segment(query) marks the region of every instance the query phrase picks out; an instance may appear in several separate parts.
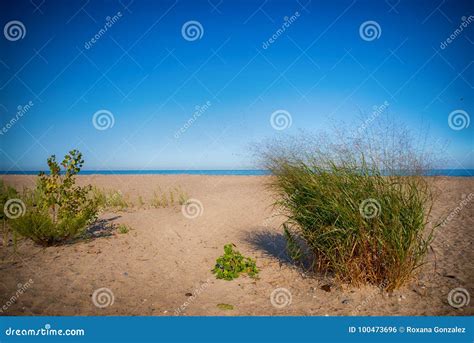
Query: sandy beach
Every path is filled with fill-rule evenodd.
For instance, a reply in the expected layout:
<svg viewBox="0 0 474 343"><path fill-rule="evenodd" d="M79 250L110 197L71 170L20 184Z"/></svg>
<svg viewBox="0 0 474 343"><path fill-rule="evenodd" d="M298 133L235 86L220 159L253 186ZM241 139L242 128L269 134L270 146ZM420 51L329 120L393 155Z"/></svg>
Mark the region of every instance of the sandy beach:
<svg viewBox="0 0 474 343"><path fill-rule="evenodd" d="M10 304L0 315L206 315L302 315L306 316L379 315L474 315L472 300L470 305L457 309L447 303L448 292L460 286L474 295L474 248L474 207L468 194L474 193L474 178L437 177L430 180L440 194L433 208L433 216L447 216L457 208L462 207L438 231L426 263L409 285L390 294L382 293L375 287L354 288L334 283L330 277L312 275L291 263L285 253L285 243L280 225L284 219L272 213L272 197L265 187L266 176L134 175L91 175L78 177L78 184L90 184L107 189L120 190L134 206L123 211L101 213L100 218L105 225L125 224L131 227L130 233L122 234L114 232L92 239L59 246L42 248L27 240L19 240L15 251L13 245L2 246L0 252L0 304ZM256 259L260 271L258 281L244 275L233 281L217 280L211 272L217 257L223 253L225 243L234 243L243 254ZM181 205L160 208L138 205L138 195L147 203L159 187L164 190L180 186L192 198L203 204L196 219L183 216ZM103 308L94 305L92 298L95 290L106 287L113 293L113 303ZM8 175L1 178L18 189L34 186L35 176ZM270 301L271 293L280 287L288 290L286 306L276 306ZM12 302L20 283L29 287ZM233 309L222 308L219 304L233 305Z"/></svg>

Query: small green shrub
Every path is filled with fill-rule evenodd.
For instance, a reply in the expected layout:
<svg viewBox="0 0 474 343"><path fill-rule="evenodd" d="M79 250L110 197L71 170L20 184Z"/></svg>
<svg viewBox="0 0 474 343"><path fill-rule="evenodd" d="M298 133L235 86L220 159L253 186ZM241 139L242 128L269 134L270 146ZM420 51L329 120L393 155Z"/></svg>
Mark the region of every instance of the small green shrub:
<svg viewBox="0 0 474 343"><path fill-rule="evenodd" d="M123 224L120 224L117 228L118 233L121 234L125 234L129 232L130 230L130 229L127 225Z"/></svg>
<svg viewBox="0 0 474 343"><path fill-rule="evenodd" d="M65 157L60 165L53 154L47 161L50 171L48 175L42 172L38 176L36 188L30 192L25 192L23 199L27 207L24 215L11 221L12 229L20 235L31 239L40 245L52 245L81 235L86 229L97 217L98 204L91 193L91 186L80 187L75 185L75 177L82 167L83 163L82 154L76 150L72 150ZM63 172L60 171L63 166Z"/></svg>
<svg viewBox="0 0 474 343"><path fill-rule="evenodd" d="M256 277L259 271L256 266L256 262L250 258L242 256L240 252L233 250L233 244L228 244L224 246L224 254L216 260L216 265L212 271L216 276L217 279L231 280L235 278L238 278L241 273L245 273L252 277Z"/></svg>

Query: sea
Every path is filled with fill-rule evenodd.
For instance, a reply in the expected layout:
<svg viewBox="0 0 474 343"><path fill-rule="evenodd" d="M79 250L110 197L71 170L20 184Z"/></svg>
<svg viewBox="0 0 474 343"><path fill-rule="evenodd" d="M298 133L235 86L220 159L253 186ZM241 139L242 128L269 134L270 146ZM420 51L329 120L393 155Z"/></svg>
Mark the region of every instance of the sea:
<svg viewBox="0 0 474 343"><path fill-rule="evenodd" d="M271 175L270 171L259 169L247 169L243 170L238 169L234 170L85 170L80 172L79 175L91 175L95 174L104 175L179 175L222 175L245 176L258 176ZM468 177L474 177L474 169L432 169L427 172L427 175L432 176L445 176ZM40 171L33 170L29 171L17 171L12 170L8 171L0 171L0 175L37 175Z"/></svg>

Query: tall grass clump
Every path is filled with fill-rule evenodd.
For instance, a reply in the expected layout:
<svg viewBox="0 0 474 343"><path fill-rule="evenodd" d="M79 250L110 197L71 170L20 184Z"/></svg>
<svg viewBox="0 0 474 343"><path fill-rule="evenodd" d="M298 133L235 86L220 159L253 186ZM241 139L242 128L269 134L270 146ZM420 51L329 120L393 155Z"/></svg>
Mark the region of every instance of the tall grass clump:
<svg viewBox="0 0 474 343"><path fill-rule="evenodd" d="M330 273L343 282L355 285L370 284L389 290L402 286L422 264L433 236L433 229L436 224L427 229L433 198L429 185L423 175L427 167L427 154L417 149L406 130L391 127L389 132L381 131L375 136L366 135L360 136L334 134L320 137L304 135L266 143L260 151L264 163L274 176L268 184L275 195L275 204L287 218L284 224L285 237L293 255L299 256L302 251L310 251L314 266L319 272ZM306 248L295 248L295 244L302 239Z"/></svg>

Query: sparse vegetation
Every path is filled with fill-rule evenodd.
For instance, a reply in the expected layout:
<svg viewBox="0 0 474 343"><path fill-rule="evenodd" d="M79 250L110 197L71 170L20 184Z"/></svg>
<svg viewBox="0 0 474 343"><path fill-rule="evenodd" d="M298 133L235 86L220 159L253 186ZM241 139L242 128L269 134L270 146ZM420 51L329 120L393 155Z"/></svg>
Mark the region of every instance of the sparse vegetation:
<svg viewBox="0 0 474 343"><path fill-rule="evenodd" d="M5 184L3 180L0 180L0 206L1 208L0 213L0 217L2 224L3 247L8 245L10 233L8 222L10 219L5 212L5 206L7 202L12 199L15 199L19 197L18 193L15 188L12 187ZM16 241L16 237L14 235L13 239Z"/></svg>
<svg viewBox="0 0 474 343"><path fill-rule="evenodd" d="M355 285L368 283L390 290L397 288L404 284L422 264L432 238L437 222L425 231L433 200L432 194L423 173L427 156L417 150L407 132L401 129L393 128L387 132L380 132L375 136L353 137L342 137L335 143L328 143L329 139L304 136L270 143L265 146L263 158L266 166L274 176L269 186L276 196L275 205L287 218L284 228L284 234L287 239L289 255L298 260L305 249L297 246L298 238L302 238L307 248L311 251L314 265L318 271L332 274L342 281Z"/></svg>
<svg viewBox="0 0 474 343"><path fill-rule="evenodd" d="M142 196L138 196L138 205L140 208L144 206L145 204L144 200L143 200Z"/></svg>
<svg viewBox="0 0 474 343"><path fill-rule="evenodd" d="M105 210L118 211L122 211L130 207L130 203L122 193L121 191L111 190L102 190L96 187L92 187L93 194L97 202L100 209Z"/></svg>
<svg viewBox="0 0 474 343"><path fill-rule="evenodd" d="M159 188L157 192L155 190L153 198L151 202L151 205L156 208L162 208L166 207L173 206L177 203L181 205L185 204L189 197L179 186L164 192Z"/></svg>
<svg viewBox="0 0 474 343"><path fill-rule="evenodd" d="M219 303L218 305L217 303L217 307L222 310L233 310L234 308L234 306L230 304L223 303Z"/></svg>
<svg viewBox="0 0 474 343"><path fill-rule="evenodd" d="M148 205L141 195L137 195L136 206L139 208L150 206L156 208L164 208L176 205L176 203L183 205L189 198L187 194L178 186L171 189L165 192L158 188L158 190L154 192L152 197ZM101 210L122 211L132 207L135 205L119 190L103 190L93 186L93 194Z"/></svg>
<svg viewBox="0 0 474 343"><path fill-rule="evenodd" d="M81 235L85 230L96 218L98 209L96 200L92 197L91 186L80 187L75 184L75 177L82 167L84 161L80 152L76 150L71 150L60 164L56 160L53 154L47 161L49 169L48 175L42 172L38 176L36 188L32 191L25 191L22 198L26 208L25 214L10 221L12 229L20 235L31 239L40 245L52 245Z"/></svg>
<svg viewBox="0 0 474 343"><path fill-rule="evenodd" d="M218 279L231 280L238 278L241 273L245 273L252 277L256 277L259 271L256 266L256 262L250 258L243 256L240 252L234 251L233 247L236 246L232 244L228 244L224 246L224 254L216 260L216 265L212 271Z"/></svg>
<svg viewBox="0 0 474 343"><path fill-rule="evenodd" d="M124 224L120 224L119 226L118 224L117 230L119 234L125 234L129 232L130 231L130 227Z"/></svg>

